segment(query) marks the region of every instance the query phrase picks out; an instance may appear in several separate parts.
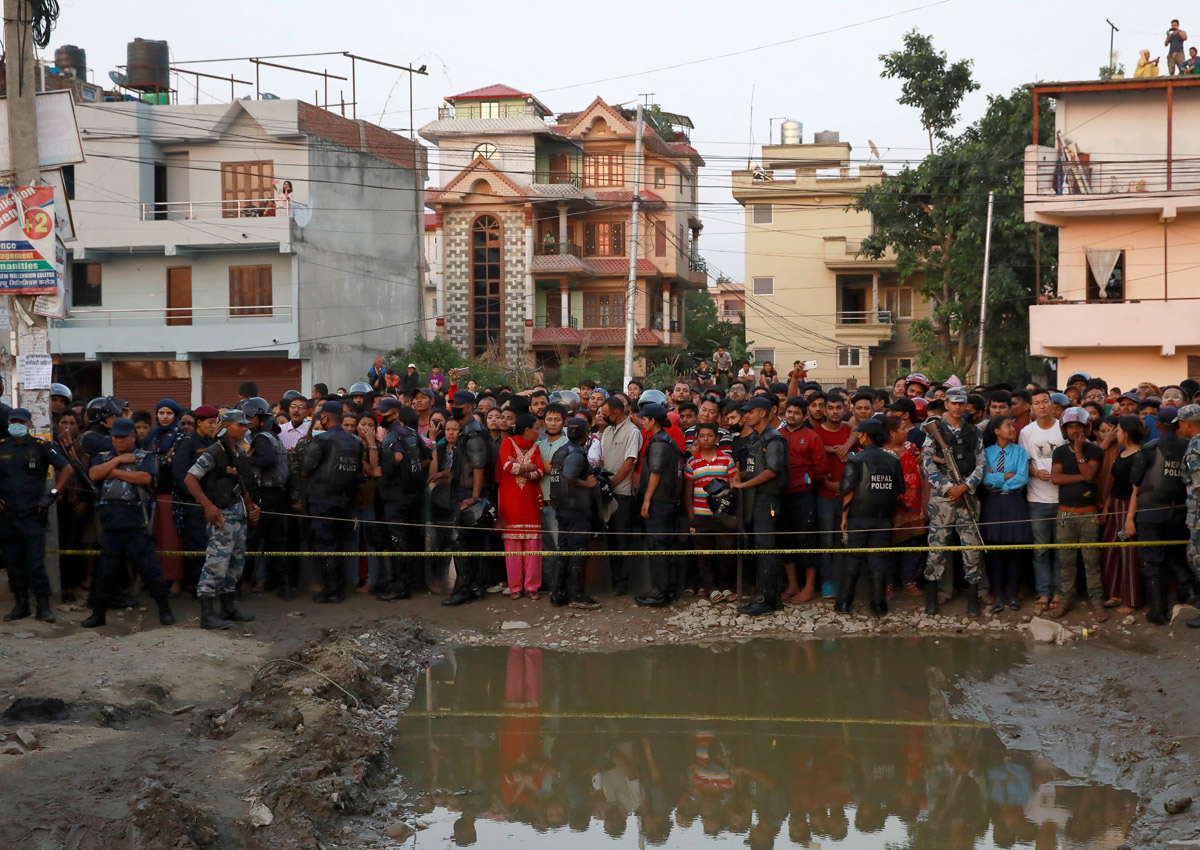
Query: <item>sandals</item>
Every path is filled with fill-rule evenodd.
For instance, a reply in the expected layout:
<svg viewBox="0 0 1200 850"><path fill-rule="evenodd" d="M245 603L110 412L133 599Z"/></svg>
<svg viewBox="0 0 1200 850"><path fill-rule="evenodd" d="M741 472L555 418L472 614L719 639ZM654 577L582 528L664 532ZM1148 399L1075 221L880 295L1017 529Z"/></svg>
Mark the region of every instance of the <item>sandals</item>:
<svg viewBox="0 0 1200 850"><path fill-rule="evenodd" d="M1033 606L1037 612L1041 613L1046 611L1050 603L1049 597L1043 596L1039 596Z"/></svg>
<svg viewBox="0 0 1200 850"><path fill-rule="evenodd" d="M528 593L528 598L532 601L537 602L540 598L540 591L533 591Z"/></svg>
<svg viewBox="0 0 1200 850"><path fill-rule="evenodd" d="M1122 600L1118 597L1111 597L1103 601L1103 608L1114 608L1122 605Z"/></svg>
<svg viewBox="0 0 1200 850"><path fill-rule="evenodd" d="M731 590L726 590L721 593L725 602L734 602L738 600L738 597L735 591Z"/></svg>
<svg viewBox="0 0 1200 850"><path fill-rule="evenodd" d="M714 604L722 602L724 598L723 591L716 589L711 591L708 595L709 600Z"/></svg>
<svg viewBox="0 0 1200 850"><path fill-rule="evenodd" d="M1052 619L1059 619L1064 616L1067 611L1066 605L1061 597L1055 596L1051 601L1046 610L1046 615Z"/></svg>

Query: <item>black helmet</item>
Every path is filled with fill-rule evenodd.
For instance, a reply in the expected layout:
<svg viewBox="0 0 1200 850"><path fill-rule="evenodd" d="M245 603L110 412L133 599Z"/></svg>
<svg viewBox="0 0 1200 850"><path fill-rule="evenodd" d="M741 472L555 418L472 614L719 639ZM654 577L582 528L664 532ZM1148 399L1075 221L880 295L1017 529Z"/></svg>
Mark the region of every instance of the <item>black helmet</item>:
<svg viewBox="0 0 1200 850"><path fill-rule="evenodd" d="M468 527L481 529L493 527L497 517L497 510L492 501L485 496L479 499L467 508L461 512L462 524Z"/></svg>
<svg viewBox="0 0 1200 850"><path fill-rule="evenodd" d="M307 403L307 398L302 393L297 390L289 390L282 395L282 400L289 403L296 400L300 400Z"/></svg>
<svg viewBox="0 0 1200 850"><path fill-rule="evenodd" d="M370 395L373 391L371 385L363 381L359 381L350 386L349 395Z"/></svg>
<svg viewBox="0 0 1200 850"><path fill-rule="evenodd" d="M725 479L714 478L705 484L703 488L706 494L706 501L716 520L726 527L732 527L736 520L734 503L735 492Z"/></svg>
<svg viewBox="0 0 1200 850"><path fill-rule="evenodd" d="M89 401L85 409L85 414L89 424L98 423L111 416L119 416L123 410L112 397L98 397Z"/></svg>
<svg viewBox="0 0 1200 850"><path fill-rule="evenodd" d="M263 416L268 417L272 416L272 410L270 404L264 399L260 397L255 397L242 400L237 406L247 417Z"/></svg>

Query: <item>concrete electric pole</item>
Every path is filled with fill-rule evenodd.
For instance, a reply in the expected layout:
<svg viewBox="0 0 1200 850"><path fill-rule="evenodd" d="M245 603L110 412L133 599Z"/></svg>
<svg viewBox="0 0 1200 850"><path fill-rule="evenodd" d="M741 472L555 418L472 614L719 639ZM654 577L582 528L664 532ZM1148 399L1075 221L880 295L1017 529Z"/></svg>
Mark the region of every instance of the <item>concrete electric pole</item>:
<svg viewBox="0 0 1200 850"><path fill-rule="evenodd" d="M621 390L626 391L633 376L634 345L636 333L636 305L637 283L636 273L639 247L639 205L642 168L643 123L643 106L640 100L637 105L636 121L634 183L632 206L628 284L626 299L626 311L627 319L624 356L624 380Z"/></svg>

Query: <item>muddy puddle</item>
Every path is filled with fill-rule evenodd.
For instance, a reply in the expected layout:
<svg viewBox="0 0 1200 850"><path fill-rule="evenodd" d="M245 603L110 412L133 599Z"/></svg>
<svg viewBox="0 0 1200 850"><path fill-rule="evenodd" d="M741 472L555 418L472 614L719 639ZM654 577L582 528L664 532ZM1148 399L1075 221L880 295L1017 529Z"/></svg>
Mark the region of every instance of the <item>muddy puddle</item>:
<svg viewBox="0 0 1200 850"><path fill-rule="evenodd" d="M986 679L1024 661L1021 645L992 639L861 638L830 641L764 641L716 646L646 647L624 652L578 653L519 647L481 647L448 651L444 661L428 671L396 733L395 764L403 776L404 808L426 827L412 839L418 847L551 848L750 846L828 848L1115 848L1124 840L1138 800L1132 793L1078 781L1038 756L1005 748L991 727L957 704L953 681Z"/></svg>

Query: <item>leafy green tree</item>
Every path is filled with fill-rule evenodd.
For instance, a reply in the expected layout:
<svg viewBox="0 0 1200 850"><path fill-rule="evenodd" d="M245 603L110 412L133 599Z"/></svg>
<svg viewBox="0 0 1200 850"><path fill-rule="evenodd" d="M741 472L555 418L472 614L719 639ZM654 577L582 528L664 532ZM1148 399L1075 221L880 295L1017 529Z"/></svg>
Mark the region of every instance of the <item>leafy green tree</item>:
<svg viewBox="0 0 1200 850"><path fill-rule="evenodd" d="M879 57L884 69L880 76L884 78L899 78L903 81L899 103L920 109L922 124L929 136L930 152L934 153L934 138L945 139L958 120L957 111L965 94L980 88L971 75L972 60L967 59L950 63L946 53L935 49L931 38L914 29L904 35L904 49L883 54Z"/></svg>
<svg viewBox="0 0 1200 850"><path fill-rule="evenodd" d="M722 346L731 353L736 366L739 359L747 359L747 347L745 317L742 313L736 323L719 320L715 299L710 292L701 290L690 290L685 293L685 328L688 344L688 352L696 364L701 359L710 359L717 347ZM717 283L728 282L727 278L720 278Z"/></svg>

